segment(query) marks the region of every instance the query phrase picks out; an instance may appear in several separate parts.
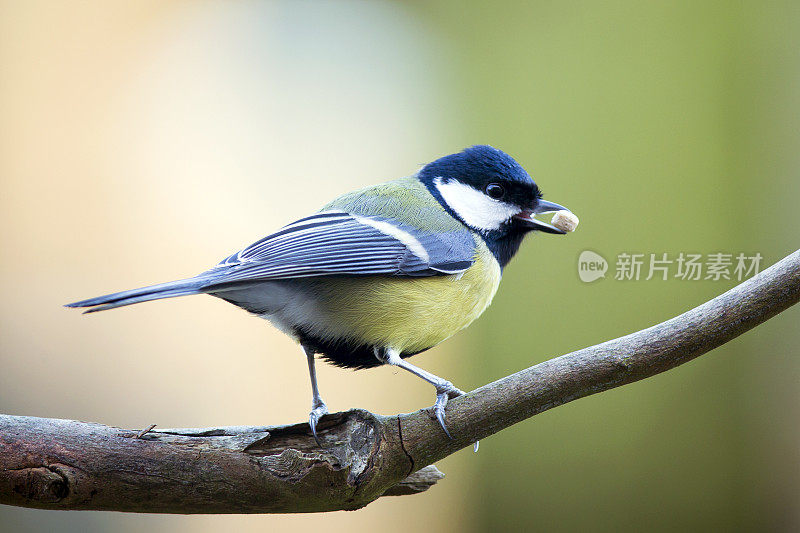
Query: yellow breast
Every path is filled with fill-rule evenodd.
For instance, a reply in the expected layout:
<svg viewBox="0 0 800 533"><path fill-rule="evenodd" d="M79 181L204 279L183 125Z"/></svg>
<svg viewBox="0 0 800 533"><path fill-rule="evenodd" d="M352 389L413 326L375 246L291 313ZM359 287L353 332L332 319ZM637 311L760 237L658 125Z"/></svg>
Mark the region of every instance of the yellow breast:
<svg viewBox="0 0 800 533"><path fill-rule="evenodd" d="M324 337L347 337L363 343L394 348L404 353L413 353L427 349L443 341L471 323L488 307L497 290L501 276L500 266L482 240L476 236L477 251L474 264L462 274L415 278L401 277L369 277L329 278L315 281L312 289L316 302L319 330L314 332Z"/></svg>

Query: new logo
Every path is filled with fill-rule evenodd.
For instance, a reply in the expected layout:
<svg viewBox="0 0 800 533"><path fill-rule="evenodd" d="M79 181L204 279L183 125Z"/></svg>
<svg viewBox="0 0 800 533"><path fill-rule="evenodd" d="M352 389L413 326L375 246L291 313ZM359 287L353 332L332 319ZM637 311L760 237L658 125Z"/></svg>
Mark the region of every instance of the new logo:
<svg viewBox="0 0 800 533"><path fill-rule="evenodd" d="M592 251L586 250L580 254L578 261L578 273L581 281L588 283L592 282L604 277L608 269L608 263L604 257Z"/></svg>

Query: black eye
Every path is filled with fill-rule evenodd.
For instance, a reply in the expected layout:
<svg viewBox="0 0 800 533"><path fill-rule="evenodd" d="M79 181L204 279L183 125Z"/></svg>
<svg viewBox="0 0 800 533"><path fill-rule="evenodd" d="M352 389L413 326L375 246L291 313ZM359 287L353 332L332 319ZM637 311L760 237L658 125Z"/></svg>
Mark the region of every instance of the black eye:
<svg viewBox="0 0 800 533"><path fill-rule="evenodd" d="M489 196L494 199L500 199L505 195L505 191L504 187L499 184L495 183L491 183L485 187L485 193Z"/></svg>

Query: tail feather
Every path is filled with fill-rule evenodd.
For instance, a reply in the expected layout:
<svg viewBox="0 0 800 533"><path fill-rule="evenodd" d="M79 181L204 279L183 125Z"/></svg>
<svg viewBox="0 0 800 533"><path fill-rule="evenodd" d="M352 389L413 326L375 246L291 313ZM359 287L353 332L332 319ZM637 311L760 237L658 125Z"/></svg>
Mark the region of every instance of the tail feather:
<svg viewBox="0 0 800 533"><path fill-rule="evenodd" d="M198 277L164 283L120 292L71 303L65 305L66 307L79 308L89 308L84 313L97 312L147 301L201 293L201 287L208 282L208 278Z"/></svg>

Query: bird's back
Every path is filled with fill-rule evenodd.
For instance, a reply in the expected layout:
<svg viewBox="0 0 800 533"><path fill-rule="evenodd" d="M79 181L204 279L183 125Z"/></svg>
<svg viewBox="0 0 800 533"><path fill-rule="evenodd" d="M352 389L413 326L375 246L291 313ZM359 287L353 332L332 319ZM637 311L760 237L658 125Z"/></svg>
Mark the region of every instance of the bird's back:
<svg viewBox="0 0 800 533"><path fill-rule="evenodd" d="M414 177L406 177L367 187L342 195L323 207L322 211L339 210L362 216L380 216L424 231L439 232L463 232L468 231L466 227L450 215L432 195L424 184Z"/></svg>

